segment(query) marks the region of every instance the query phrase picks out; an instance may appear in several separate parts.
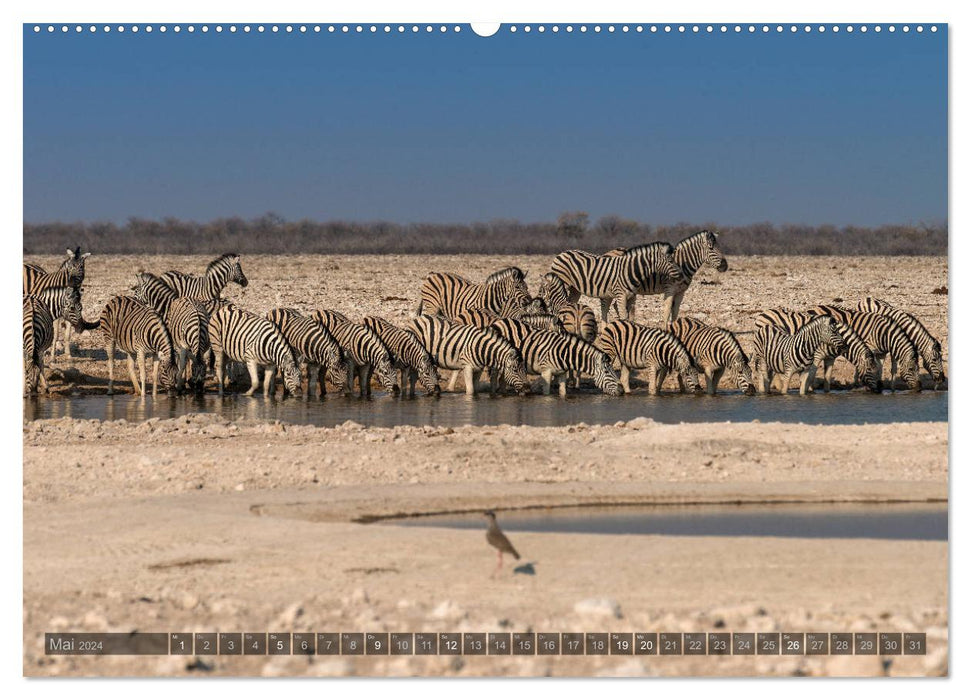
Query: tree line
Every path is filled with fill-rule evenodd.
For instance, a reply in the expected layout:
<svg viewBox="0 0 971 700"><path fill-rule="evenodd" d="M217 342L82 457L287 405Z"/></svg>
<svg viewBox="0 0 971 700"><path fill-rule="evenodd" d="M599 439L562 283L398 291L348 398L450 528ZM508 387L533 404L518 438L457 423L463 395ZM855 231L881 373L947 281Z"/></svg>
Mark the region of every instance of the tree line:
<svg viewBox="0 0 971 700"><path fill-rule="evenodd" d="M25 255L50 254L76 247L102 254L219 254L230 250L242 254L555 254L565 249L579 248L597 252L659 240L674 242L703 228L721 232L720 242L726 255L850 255L855 256L946 255L948 250L948 223L889 225L874 227L756 223L740 226L720 226L712 222L653 225L609 214L592 223L585 212L565 212L554 222L526 223L511 219L496 219L486 222L455 224L288 220L272 212L253 219L231 217L199 222L170 218L155 220L132 218L120 225L112 222L66 222L24 223L22 248Z"/></svg>

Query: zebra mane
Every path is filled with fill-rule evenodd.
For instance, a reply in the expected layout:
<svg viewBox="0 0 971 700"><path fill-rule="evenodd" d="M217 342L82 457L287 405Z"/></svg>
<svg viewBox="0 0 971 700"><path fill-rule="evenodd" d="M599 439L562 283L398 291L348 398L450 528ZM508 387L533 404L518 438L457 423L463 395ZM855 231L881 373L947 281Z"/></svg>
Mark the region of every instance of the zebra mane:
<svg viewBox="0 0 971 700"><path fill-rule="evenodd" d="M521 269L515 266L504 268L490 274L486 279L486 284L492 284L511 278L520 281L524 279L525 275Z"/></svg>
<svg viewBox="0 0 971 700"><path fill-rule="evenodd" d="M641 244L627 249L620 257L630 256L647 253L659 252L665 255L673 255L674 251L674 247L667 242L661 241L656 241L651 243Z"/></svg>
<svg viewBox="0 0 971 700"><path fill-rule="evenodd" d="M224 261L239 257L238 253L225 253L212 261L208 264L206 269L207 273L215 269L215 267Z"/></svg>
<svg viewBox="0 0 971 700"><path fill-rule="evenodd" d="M713 239L715 244L717 241L718 234L707 229L703 229L682 239L677 245L676 248L688 247L693 244L699 239L703 237L707 239Z"/></svg>

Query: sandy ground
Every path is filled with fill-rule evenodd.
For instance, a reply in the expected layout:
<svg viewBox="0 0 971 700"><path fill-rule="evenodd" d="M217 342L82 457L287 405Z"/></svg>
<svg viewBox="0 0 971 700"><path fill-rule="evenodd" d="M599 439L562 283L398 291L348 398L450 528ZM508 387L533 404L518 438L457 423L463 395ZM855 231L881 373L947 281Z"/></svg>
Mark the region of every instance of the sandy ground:
<svg viewBox="0 0 971 700"><path fill-rule="evenodd" d="M831 427L771 424L661 425L642 418L616 426L551 428L370 429L352 424L333 429L226 421L210 415L137 424L63 419L25 424L25 586L24 669L28 675L124 674L383 675L710 675L795 674L826 675L939 674L947 672L947 543L936 542L580 535L509 533L536 575L514 574L509 563L497 579L489 579L495 560L481 532L400 527L370 520L396 514L605 503L940 500L948 497L945 423ZM43 631L127 631L169 631L927 631L927 657L540 658L130 658L44 657Z"/></svg>
<svg viewBox="0 0 971 700"><path fill-rule="evenodd" d="M746 351L751 349L755 314L773 306L804 308L821 303L842 303L854 307L865 295L877 296L917 316L944 347L945 366L947 370L947 295L933 292L947 284L947 259L943 257L906 258L778 257L730 257L730 271L720 274L705 267L698 273L682 304L682 313L736 332ZM245 288L229 285L224 296L259 314L283 305L309 311L318 308L335 308L355 319L377 314L404 325L418 306L420 282L430 271L449 271L478 281L503 266L517 265L527 271L527 279L534 294L551 261L551 256L245 256L241 262L250 284ZM86 319L95 321L109 297L128 293L136 272L143 269L157 274L173 268L201 275L209 258L205 256L99 256L95 253L87 262L83 299ZM103 343L96 332L85 333L79 339L80 356L76 360L56 359L51 387L55 391L104 392L107 373ZM662 297L638 297L636 320L653 325L661 321ZM852 379L852 367L842 359L837 361L835 378L838 384ZM28 260L54 270L60 263L60 258L42 256ZM122 390L130 387L123 361L115 369ZM668 391L676 388L675 378L666 381ZM586 300L598 314L600 304Z"/></svg>
<svg viewBox="0 0 971 700"><path fill-rule="evenodd" d="M331 429L196 416L137 424L66 419L24 423L24 673L28 675L940 675L948 672L947 543L937 542L509 533L535 574L514 573L511 564L490 580L495 558L480 531L398 527L380 519L401 514L492 509L505 509L584 504L945 500L948 492L946 423L916 423L829 427L767 423L664 425L642 418L611 426L414 428L373 429L350 423ZM542 631L927 631L929 654L921 657L280 657L53 657L42 654L44 631L399 631L403 632ZM947 259L739 258L725 275L704 271L686 297L683 312L734 329L748 347L753 314L769 305L801 306L874 294L914 312L947 347L947 297L931 291L946 284ZM449 270L479 279L498 267L515 263L528 270L532 285L549 264L548 257L244 257L249 288L229 287L227 296L257 312L276 306L337 308L355 317L376 313L403 323L415 309L420 278L430 270ZM125 292L136 269L202 271L204 257L91 257L84 292L86 318L94 319L109 296ZM79 359L55 361L54 387L63 391L104 391L105 362L99 338L81 336ZM638 319L659 319L660 299L640 298ZM35 260L53 269L57 258Z"/></svg>

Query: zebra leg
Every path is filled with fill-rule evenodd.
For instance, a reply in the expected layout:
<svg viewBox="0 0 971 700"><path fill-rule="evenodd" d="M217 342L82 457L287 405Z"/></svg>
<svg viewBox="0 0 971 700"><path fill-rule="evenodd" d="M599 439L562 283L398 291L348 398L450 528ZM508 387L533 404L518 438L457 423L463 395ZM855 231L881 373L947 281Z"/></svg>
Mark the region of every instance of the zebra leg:
<svg viewBox="0 0 971 700"><path fill-rule="evenodd" d="M559 396L562 397L567 397L567 375L561 374L557 375Z"/></svg>
<svg viewBox="0 0 971 700"><path fill-rule="evenodd" d="M314 384L319 372L320 367L308 361L305 368L306 372L307 382L306 388L304 392L304 398L306 399L313 395L314 391Z"/></svg>
<svg viewBox="0 0 971 700"><path fill-rule="evenodd" d="M823 362L824 373L823 382L823 387L824 393L829 393L831 389L831 385L832 375L834 371L835 363L835 358L830 359L825 359ZM857 376L857 372L855 369L854 372L853 385L856 386Z"/></svg>
<svg viewBox="0 0 971 700"><path fill-rule="evenodd" d="M816 365L812 364L802 372L799 393L802 395L812 392L816 373Z"/></svg>
<svg viewBox="0 0 971 700"><path fill-rule="evenodd" d="M138 362L140 374L141 388L140 394L145 397L147 390L146 367L146 354L144 350L140 350L138 354Z"/></svg>
<svg viewBox="0 0 971 700"><path fill-rule="evenodd" d="M635 308L636 302L636 295L629 295L626 301L626 319L633 321L634 317Z"/></svg>
<svg viewBox="0 0 971 700"><path fill-rule="evenodd" d="M783 378L780 393L786 395L788 394L791 382L791 378L794 372L790 371L786 371L785 373L779 373Z"/></svg>
<svg viewBox="0 0 971 700"><path fill-rule="evenodd" d="M71 351L70 343L72 332L72 326L66 321L64 321L64 334L63 341L64 353L68 359L73 359Z"/></svg>
<svg viewBox="0 0 971 700"><path fill-rule="evenodd" d="M725 372L724 366L719 368L711 368L706 374L706 380L709 395L715 395L719 384Z"/></svg>
<svg viewBox="0 0 971 700"><path fill-rule="evenodd" d="M897 361L891 354L890 359L890 389L891 393L895 393L895 389L897 370Z"/></svg>
<svg viewBox="0 0 971 700"><path fill-rule="evenodd" d="M40 392L44 394L48 394L48 383L44 371L44 363L43 352L37 358L36 368L37 376L37 385Z"/></svg>
<svg viewBox="0 0 971 700"><path fill-rule="evenodd" d="M348 360L346 364L346 380L345 384L344 395L349 397L353 394L355 375L356 377L356 366L352 361Z"/></svg>
<svg viewBox="0 0 971 700"><path fill-rule="evenodd" d="M476 388L474 376L475 370L472 365L466 365L463 369L466 387L465 388L467 395L476 395ZM491 384L491 390L494 396L495 390L495 385L493 381Z"/></svg>
<svg viewBox="0 0 971 700"><path fill-rule="evenodd" d="M254 360L248 360L246 363L251 379L251 387L243 394L246 396L252 396L260 385L259 376L258 363Z"/></svg>
<svg viewBox="0 0 971 700"><path fill-rule="evenodd" d="M275 396L275 382L277 369L276 365L270 365L266 367L264 374L264 397L269 398Z"/></svg>
<svg viewBox="0 0 971 700"><path fill-rule="evenodd" d="M629 394L631 391L629 382L630 378L630 369L626 365L622 365L620 371L620 378L621 384L625 392Z"/></svg>
<svg viewBox="0 0 971 700"><path fill-rule="evenodd" d="M360 376L359 379L361 386L361 395L370 398L371 396L371 377L373 373L373 367L370 363L359 367Z"/></svg>
<svg viewBox="0 0 971 700"><path fill-rule="evenodd" d="M452 374L448 384L448 391L453 392L458 378L462 371L457 369L452 371Z"/></svg>
<svg viewBox="0 0 971 700"><path fill-rule="evenodd" d="M183 391L185 384L185 372L187 364L188 352L188 348L181 348L178 353L177 366L177 379L176 388L179 393Z"/></svg>
<svg viewBox="0 0 971 700"><path fill-rule="evenodd" d="M133 393L137 395L141 393L135 365L135 357L129 354L130 355L126 355L126 363L133 386Z"/></svg>
<svg viewBox="0 0 971 700"><path fill-rule="evenodd" d="M545 369L541 374L543 382L543 395L551 395L552 376L553 374L551 369Z"/></svg>
<svg viewBox="0 0 971 700"><path fill-rule="evenodd" d="M663 382L667 375L668 371L667 367L657 367L655 371L655 389L653 393L656 395L660 395Z"/></svg>
<svg viewBox="0 0 971 700"><path fill-rule="evenodd" d="M213 350L214 368L217 382L218 394L221 398L224 393L224 357L222 351L217 352Z"/></svg>
<svg viewBox="0 0 971 700"><path fill-rule="evenodd" d="M153 396L157 396L159 380L160 361L157 355L153 359Z"/></svg>
<svg viewBox="0 0 971 700"><path fill-rule="evenodd" d="M108 395L113 395L114 371L114 344L113 340L110 340L106 345L106 352L108 364L109 383L108 384Z"/></svg>
<svg viewBox="0 0 971 700"><path fill-rule="evenodd" d="M409 397L414 399L416 385L418 378L418 372L414 370L410 370L408 374Z"/></svg>

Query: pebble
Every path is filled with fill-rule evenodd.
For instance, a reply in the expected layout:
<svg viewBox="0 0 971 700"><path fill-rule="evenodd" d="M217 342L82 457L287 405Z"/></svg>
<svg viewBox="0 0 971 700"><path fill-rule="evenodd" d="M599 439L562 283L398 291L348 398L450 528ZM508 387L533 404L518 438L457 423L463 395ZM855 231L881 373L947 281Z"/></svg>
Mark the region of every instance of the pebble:
<svg viewBox="0 0 971 700"><path fill-rule="evenodd" d="M656 422L652 419L641 416L631 420L626 423L626 427L630 429L637 430L647 429L655 426Z"/></svg>

